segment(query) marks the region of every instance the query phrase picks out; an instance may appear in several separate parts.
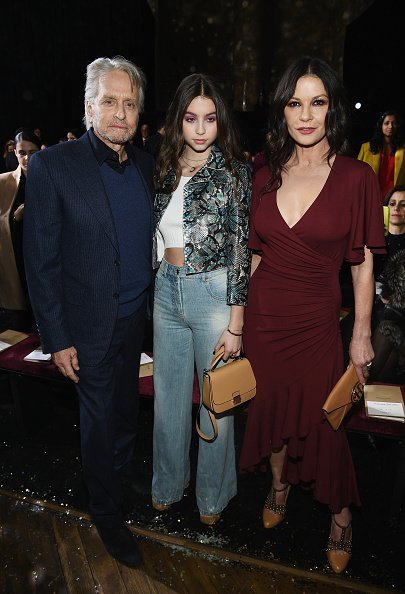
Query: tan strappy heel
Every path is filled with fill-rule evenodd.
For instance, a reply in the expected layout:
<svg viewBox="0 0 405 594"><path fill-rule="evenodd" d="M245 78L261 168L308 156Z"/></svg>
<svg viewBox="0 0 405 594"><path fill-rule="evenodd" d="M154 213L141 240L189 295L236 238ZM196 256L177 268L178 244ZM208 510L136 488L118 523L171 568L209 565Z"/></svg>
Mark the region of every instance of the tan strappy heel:
<svg viewBox="0 0 405 594"><path fill-rule="evenodd" d="M262 516L263 526L267 529L273 528L283 521L286 510L286 505L291 486L292 485L288 484L284 488L278 489L272 486L264 504ZM287 491L284 504L276 504L276 493L283 492Z"/></svg>
<svg viewBox="0 0 405 594"><path fill-rule="evenodd" d="M346 568L351 557L352 545L352 531L351 522L346 526L342 526L336 522L335 518L332 515L332 521L341 531L341 535L339 540L336 540L329 536L326 551L328 562L333 571L338 574L342 573Z"/></svg>

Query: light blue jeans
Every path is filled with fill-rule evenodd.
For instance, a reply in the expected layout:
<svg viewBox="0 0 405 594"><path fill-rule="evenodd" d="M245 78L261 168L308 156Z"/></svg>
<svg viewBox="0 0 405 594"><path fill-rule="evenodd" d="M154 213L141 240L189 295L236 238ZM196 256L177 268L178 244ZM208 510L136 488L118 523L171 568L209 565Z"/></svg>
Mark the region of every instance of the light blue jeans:
<svg viewBox="0 0 405 594"><path fill-rule="evenodd" d="M184 268L174 266L163 260L156 277L154 310L154 387L155 391L154 412L152 497L157 502L167 504L180 501L190 479L190 463L189 454L192 429L192 394L195 361L201 390L204 369L209 367L217 341L229 322L230 309L226 302L227 270L222 268L211 272L186 275ZM218 437L212 444L199 439L196 491L197 503L201 515L219 514L237 492L235 459L233 414L218 419ZM212 428L206 409L202 406L199 424L205 433L212 435Z"/></svg>

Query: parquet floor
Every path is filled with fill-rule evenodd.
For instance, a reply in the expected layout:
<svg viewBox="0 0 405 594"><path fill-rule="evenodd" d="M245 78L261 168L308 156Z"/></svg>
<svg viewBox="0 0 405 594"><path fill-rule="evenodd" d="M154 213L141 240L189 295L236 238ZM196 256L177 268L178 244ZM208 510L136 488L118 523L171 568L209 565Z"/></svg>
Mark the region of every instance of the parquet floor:
<svg viewBox="0 0 405 594"><path fill-rule="evenodd" d="M192 550L185 548L183 540L172 536L155 533L138 528L132 528L139 536L144 563L138 570L125 567L109 557L94 527L79 513L54 504L36 501L0 489L0 593L5 594L91 594L160 594L179 593L183 594L248 593L262 594L269 593L291 594L300 593L348 593L353 592L382 593L387 591L354 584L338 577L318 576L302 570L291 569L269 562L261 562L194 543Z"/></svg>

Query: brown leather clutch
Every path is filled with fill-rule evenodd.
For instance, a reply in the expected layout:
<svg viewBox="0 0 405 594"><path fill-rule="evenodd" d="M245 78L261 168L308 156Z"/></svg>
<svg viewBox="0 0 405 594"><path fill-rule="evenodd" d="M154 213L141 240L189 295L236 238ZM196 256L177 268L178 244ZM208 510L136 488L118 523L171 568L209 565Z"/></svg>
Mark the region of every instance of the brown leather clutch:
<svg viewBox="0 0 405 594"><path fill-rule="evenodd" d="M322 407L326 418L334 430L338 430L342 422L354 404L360 401L364 393L364 388L362 383L360 383L353 365L351 365L345 372L333 388Z"/></svg>

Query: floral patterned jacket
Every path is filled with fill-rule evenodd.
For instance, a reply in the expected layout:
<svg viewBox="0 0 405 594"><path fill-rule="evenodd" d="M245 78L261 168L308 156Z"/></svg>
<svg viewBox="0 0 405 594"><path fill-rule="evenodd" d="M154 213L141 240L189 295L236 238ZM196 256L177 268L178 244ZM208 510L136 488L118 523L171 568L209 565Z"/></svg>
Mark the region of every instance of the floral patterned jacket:
<svg viewBox="0 0 405 594"><path fill-rule="evenodd" d="M220 150L214 146L206 163L184 186L183 228L185 251L185 265L187 274L206 272L226 267L228 272L227 293L227 305L246 305L251 255L247 247L249 228L249 212L251 192L251 178L249 168L240 162L232 162L239 179L225 167L225 161ZM156 229L172 197L172 193L156 193L155 204L155 223ZM163 246L159 245L155 233L154 252L154 266L157 267L163 255ZM168 186L174 181L175 175L174 171L169 171L163 186Z"/></svg>

